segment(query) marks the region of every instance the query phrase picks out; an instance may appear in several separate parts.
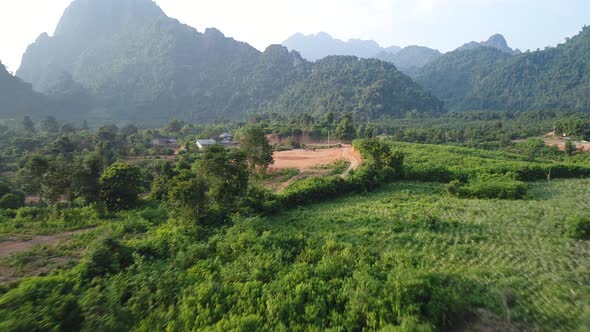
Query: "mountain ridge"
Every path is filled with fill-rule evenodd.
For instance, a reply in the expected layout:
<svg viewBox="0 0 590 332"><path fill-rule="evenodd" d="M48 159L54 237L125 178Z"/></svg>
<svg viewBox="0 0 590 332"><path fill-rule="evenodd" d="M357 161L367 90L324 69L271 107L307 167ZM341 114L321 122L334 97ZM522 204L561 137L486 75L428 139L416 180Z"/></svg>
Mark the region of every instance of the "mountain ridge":
<svg viewBox="0 0 590 332"><path fill-rule="evenodd" d="M89 109L71 111L78 116L86 116L96 121L126 121L156 126L175 118L182 120L205 122L233 119L242 119L245 115L265 110L290 87L308 79L314 70L314 65L304 60L298 52L290 51L282 46L271 45L262 53L248 44L225 37L221 31L211 28L201 32L168 16L151 0L76 0L67 8L53 37L43 34L27 49L17 75L32 84L35 89L56 96L66 96L69 101L77 93ZM411 110L430 103L437 110L440 102L421 90L417 95L423 96L424 100L416 100L413 106L401 99L393 108L403 105ZM419 89L394 70L386 70L387 76L377 78L389 81L391 85L403 84L409 87L403 91ZM349 62L357 71L368 70L362 62ZM95 35L88 36L89 31L100 30L101 25L111 26ZM107 15L114 7L119 10L112 18ZM314 100L322 92L314 91L310 99ZM371 62L369 66L379 71L379 64ZM330 77L315 77L313 79L329 81ZM388 96L396 95L395 91L387 91ZM336 71L328 75L339 75ZM97 17L101 22L93 22ZM353 91L358 88L349 86Z"/></svg>

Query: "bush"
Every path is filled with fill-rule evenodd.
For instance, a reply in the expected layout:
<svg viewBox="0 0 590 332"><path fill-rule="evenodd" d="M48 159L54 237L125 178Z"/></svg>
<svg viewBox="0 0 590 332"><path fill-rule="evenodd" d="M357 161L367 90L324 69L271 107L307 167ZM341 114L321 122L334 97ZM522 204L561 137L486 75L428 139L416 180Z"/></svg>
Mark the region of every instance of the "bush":
<svg viewBox="0 0 590 332"><path fill-rule="evenodd" d="M568 218L567 223L567 235L573 239L582 240L590 240L590 214L585 216L575 216Z"/></svg>
<svg viewBox="0 0 590 332"><path fill-rule="evenodd" d="M0 298L0 330L5 331L73 331L81 329L83 319L81 311L75 295L71 293L75 285L61 277L50 277L25 279L17 288L11 290Z"/></svg>
<svg viewBox="0 0 590 332"><path fill-rule="evenodd" d="M122 245L119 241L107 237L97 242L89 251L81 263L82 277L86 279L90 279L116 273L120 271L124 268L130 266L133 260L132 254L130 249Z"/></svg>
<svg viewBox="0 0 590 332"><path fill-rule="evenodd" d="M22 219L25 221L33 222L34 221L44 221L48 219L49 214L48 210L44 208L32 207L23 207L18 210L16 216L17 219Z"/></svg>
<svg viewBox="0 0 590 332"><path fill-rule="evenodd" d="M517 181L506 175L496 174L491 175L483 175L473 179L466 183L456 180L449 183L447 187L447 190L450 195L466 198L495 199L522 199L526 194L527 190L526 186L523 182Z"/></svg>
<svg viewBox="0 0 590 332"><path fill-rule="evenodd" d="M15 194L10 193L5 195L0 199L0 209L17 209L23 207L24 207L25 201L24 197L15 195Z"/></svg>
<svg viewBox="0 0 590 332"><path fill-rule="evenodd" d="M336 196L344 192L345 182L341 177L332 177L318 178L316 177L294 182L285 189L281 195L281 201L288 206L293 206L302 205L306 203L322 201L327 196Z"/></svg>

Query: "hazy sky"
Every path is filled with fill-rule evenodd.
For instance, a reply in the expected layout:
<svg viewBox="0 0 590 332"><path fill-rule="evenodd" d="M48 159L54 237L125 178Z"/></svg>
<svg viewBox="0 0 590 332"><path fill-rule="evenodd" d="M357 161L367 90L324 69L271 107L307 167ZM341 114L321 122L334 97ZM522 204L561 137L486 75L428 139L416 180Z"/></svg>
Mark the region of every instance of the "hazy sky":
<svg viewBox="0 0 590 332"><path fill-rule="evenodd" d="M495 33L502 33L512 47L524 50L553 46L563 41L565 37L574 35L585 25L590 25L590 0L156 0L168 15L202 31L207 27L216 27L226 35L248 43L261 50L270 44L279 43L294 33L301 32L307 34L325 31L340 39L358 38L375 40L383 46L416 44L436 48L442 51L449 51L471 40L481 41ZM19 65L21 57L27 46L42 32L52 34L61 15L71 0L2 0L0 15L0 60L14 72Z"/></svg>

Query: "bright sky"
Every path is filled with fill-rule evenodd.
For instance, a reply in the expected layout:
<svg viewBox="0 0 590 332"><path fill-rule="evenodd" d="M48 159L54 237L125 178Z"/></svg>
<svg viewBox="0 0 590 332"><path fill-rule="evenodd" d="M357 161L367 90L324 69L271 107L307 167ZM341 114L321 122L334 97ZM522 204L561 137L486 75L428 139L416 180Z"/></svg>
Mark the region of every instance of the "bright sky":
<svg viewBox="0 0 590 332"><path fill-rule="evenodd" d="M279 43L297 31L307 34L325 31L335 37L346 40L350 38L372 39L384 46L396 45L403 46L415 44L436 48L442 51L449 51L471 40L481 41L496 33L502 33L507 39L510 46L524 50L553 46L576 34L585 25L590 25L590 0L296 0L155 0L168 15L196 28L202 32L207 27L216 27L226 35L248 43L261 50L270 44ZM15 72L26 48L42 31L52 34L61 15L71 0L2 0L0 15L0 60Z"/></svg>

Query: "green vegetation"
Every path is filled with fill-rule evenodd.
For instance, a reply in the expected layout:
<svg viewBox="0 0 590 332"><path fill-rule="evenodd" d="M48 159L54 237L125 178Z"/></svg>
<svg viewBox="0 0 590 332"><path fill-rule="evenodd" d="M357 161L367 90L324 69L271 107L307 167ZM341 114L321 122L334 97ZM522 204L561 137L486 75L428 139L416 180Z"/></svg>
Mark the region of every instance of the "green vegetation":
<svg viewBox="0 0 590 332"><path fill-rule="evenodd" d="M306 61L296 52L290 52L283 46L271 45L263 53L247 44L226 37L218 30L211 28L202 33L169 17L152 1L78 1L73 2L60 20L54 36L42 35L27 49L17 76L32 84L35 89L46 94L53 107L42 113L43 107L36 114L20 107L20 115L51 114L61 119L76 122L88 120L93 124L109 122L128 122L145 126L160 126L173 119L195 122L208 122L242 119L251 114L269 112L298 113L310 111L321 115L325 111L350 112L360 109L365 116L374 116L400 114L416 109L425 112L441 112L442 104L391 64L375 60L360 60L355 57L337 57L313 63ZM19 96L8 89L7 95Z"/></svg>
<svg viewBox="0 0 590 332"><path fill-rule="evenodd" d="M323 115L329 112L340 113L348 113L355 112L364 118L376 118L384 115L398 116L413 110L428 113L437 113L442 111L442 104L410 79L396 69L394 65L374 59L359 59L355 57L328 57L315 63L310 76L288 88L277 100L268 107L269 112L284 113L294 112L299 113L308 112L314 116ZM341 137L348 138L344 127Z"/></svg>
<svg viewBox="0 0 590 332"><path fill-rule="evenodd" d="M454 111L477 110L506 110L515 111L538 110L553 110L558 109L574 111L590 111L588 95L590 60L587 55L590 51L590 28L585 26L580 33L554 48L548 48L513 56L488 47L481 47L474 50L459 50L448 53L426 66L416 75L418 82L432 91L434 95L444 101L447 108Z"/></svg>
<svg viewBox="0 0 590 332"><path fill-rule="evenodd" d="M526 186L523 182L517 181L505 175L492 175L486 174L470 180L468 183L463 183L457 179L450 182L447 188L449 194L460 197L488 199L520 199L524 197L526 193Z"/></svg>
<svg viewBox="0 0 590 332"><path fill-rule="evenodd" d="M590 240L590 216L587 214L583 215L575 216L568 218L567 222L569 226L568 235L574 239L585 240Z"/></svg>
<svg viewBox="0 0 590 332"><path fill-rule="evenodd" d="M396 134L382 135L383 129L400 125L389 120L361 126L354 115L296 116L285 122L270 116L254 123L198 126L174 120L160 130L107 126L91 131L49 119L7 123L0 144L0 167L7 179L0 181L0 193L7 200L0 210L0 235L3 241L14 241L25 248L0 259L0 327L1 331L44 330L329 330L376 330L431 331L476 326L484 315L496 324L517 330L566 331L585 328L590 292L588 281L588 215L590 160L586 154L561 152L537 139L503 145L492 143L502 129L522 133L543 131L548 124L583 135L589 121L580 114L520 113L512 125L505 113L480 113L442 116L443 124L430 126L427 120L419 125L428 138L461 126L467 117L481 125L473 140L439 145L395 141ZM352 145L362 155L363 164L342 177L346 163L335 163L315 177L298 176L298 170L260 172L270 150L263 136L274 131L292 131L295 140L297 126L322 126L335 130L340 125L357 138ZM195 138L216 137L228 130L244 136L242 147L214 145L202 151L193 147ZM187 146L171 157L151 140L172 136ZM410 113L404 127L420 121ZM279 182L277 187L261 187L269 182ZM21 207L25 193L28 206ZM16 195L19 205L10 206Z"/></svg>
<svg viewBox="0 0 590 332"><path fill-rule="evenodd" d="M528 328L568 330L578 328L590 290L584 280L587 273L588 243L575 243L566 237L565 215L578 212L590 193L588 180L557 180L550 190L543 182L530 185L531 199L524 201L459 200L445 195L444 184L407 182L392 184L374 193L293 210L274 217L234 218L228 227L209 231L191 226L179 226L172 220L159 226L146 221L147 228L137 230L143 237L124 241L102 240L94 244L78 266L51 276L27 279L3 295L0 301L4 330L46 328L64 329L68 323L80 328L132 329L145 327L177 330L215 328L225 329L302 330L317 328L370 329L405 326L410 330L442 328L464 321L477 307L489 310L502 319L519 322ZM136 223L143 219L133 214Z"/></svg>

